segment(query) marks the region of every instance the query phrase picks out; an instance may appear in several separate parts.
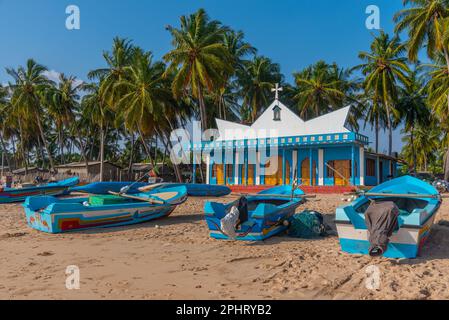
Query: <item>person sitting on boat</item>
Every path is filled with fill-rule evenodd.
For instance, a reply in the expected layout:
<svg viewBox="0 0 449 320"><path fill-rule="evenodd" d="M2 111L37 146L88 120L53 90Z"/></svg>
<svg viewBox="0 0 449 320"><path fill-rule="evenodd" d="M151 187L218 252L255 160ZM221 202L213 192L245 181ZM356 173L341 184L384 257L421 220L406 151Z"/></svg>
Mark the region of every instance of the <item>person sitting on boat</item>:
<svg viewBox="0 0 449 320"><path fill-rule="evenodd" d="M230 209L228 214L221 220L221 231L231 239L236 239L237 235L236 230L239 226L248 220L248 201L246 197L243 196L238 199Z"/></svg>

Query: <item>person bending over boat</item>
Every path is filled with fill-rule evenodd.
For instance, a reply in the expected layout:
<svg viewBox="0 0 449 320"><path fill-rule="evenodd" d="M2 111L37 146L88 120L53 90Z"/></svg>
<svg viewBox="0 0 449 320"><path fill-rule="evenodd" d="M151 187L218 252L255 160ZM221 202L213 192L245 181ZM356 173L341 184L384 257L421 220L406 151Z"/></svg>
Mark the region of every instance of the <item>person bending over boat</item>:
<svg viewBox="0 0 449 320"><path fill-rule="evenodd" d="M248 220L248 202L246 197L242 196L232 205L229 211L225 217L221 221L221 228L222 232L230 238L230 239L235 240L237 237L236 229L242 224Z"/></svg>

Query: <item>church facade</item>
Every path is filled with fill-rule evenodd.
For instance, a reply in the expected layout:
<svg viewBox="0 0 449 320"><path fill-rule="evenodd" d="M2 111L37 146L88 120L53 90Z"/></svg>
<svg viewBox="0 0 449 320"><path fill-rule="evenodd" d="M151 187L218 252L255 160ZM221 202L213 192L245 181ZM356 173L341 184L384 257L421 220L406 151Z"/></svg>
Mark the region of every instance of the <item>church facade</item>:
<svg viewBox="0 0 449 320"><path fill-rule="evenodd" d="M304 121L282 103L277 98L251 126L247 126L227 121L216 119L219 137L212 141L205 141L191 146L193 152L201 152L207 168L206 179L208 184L220 185L265 186L288 185L296 181L301 185L310 186L374 186L397 175L396 158L368 152L369 141L367 137L348 129L347 122L351 106L347 107L308 121Z"/></svg>

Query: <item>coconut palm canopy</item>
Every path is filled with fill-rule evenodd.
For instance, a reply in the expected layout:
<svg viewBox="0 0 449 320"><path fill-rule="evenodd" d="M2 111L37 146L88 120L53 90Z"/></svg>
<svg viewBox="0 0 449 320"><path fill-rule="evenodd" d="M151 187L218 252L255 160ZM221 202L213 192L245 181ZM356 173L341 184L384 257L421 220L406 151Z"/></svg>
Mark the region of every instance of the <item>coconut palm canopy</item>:
<svg viewBox="0 0 449 320"><path fill-rule="evenodd" d="M33 59L24 61L24 65L6 69L10 82L0 87L0 147L10 167L26 167L36 165L54 170L58 164L76 161L107 160L117 162L130 170L134 161L145 161L155 164L161 161L173 167L178 180L182 180L182 168L170 163L169 152L173 147L170 135L173 130L186 127L193 118L199 120L204 128L215 127L215 118L251 125L273 101L273 85L278 83L285 88L279 99L289 105L298 116L307 120L338 110L349 105L353 106L349 121L354 130L371 125L376 129L375 145L378 152L379 131L389 130L389 153L392 154L392 129L402 125L405 145L403 155L412 169L443 170L443 155L449 148L447 117L449 108L449 0L405 0L404 9L395 15L397 34L374 33L369 50L352 53L360 59L359 65L342 67L333 61L324 61L318 58L311 65L292 73L293 83L289 83L278 62L260 53L248 40L243 32L213 18L203 9L181 16L177 24L167 26L166 31L171 39L171 47L159 60L149 51L141 48L130 39L117 37L112 40L112 46L101 54L105 65L88 73L89 82L83 83L73 76L61 74L57 81L48 80L46 67ZM414 66L422 49L429 56L430 63ZM449 180L449 160L444 167ZM398 37L399 33L407 35L403 40Z"/></svg>

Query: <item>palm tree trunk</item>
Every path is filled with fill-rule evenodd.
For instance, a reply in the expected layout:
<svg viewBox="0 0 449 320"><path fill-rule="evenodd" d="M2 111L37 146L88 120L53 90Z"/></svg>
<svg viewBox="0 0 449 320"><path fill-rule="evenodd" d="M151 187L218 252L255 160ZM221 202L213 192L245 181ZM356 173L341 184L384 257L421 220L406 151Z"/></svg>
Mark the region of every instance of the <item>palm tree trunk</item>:
<svg viewBox="0 0 449 320"><path fill-rule="evenodd" d="M165 165L167 154L167 150L164 145L164 153L162 161L161 175L163 175L165 171ZM163 138L160 139L163 140Z"/></svg>
<svg viewBox="0 0 449 320"><path fill-rule="evenodd" d="M55 173L56 172L53 160L51 153L49 149L48 143L45 137L45 136L41 121L40 116L36 111L35 114L35 115L41 138L42 140L49 159L51 172Z"/></svg>
<svg viewBox="0 0 449 320"><path fill-rule="evenodd" d="M139 125L138 128L138 130L139 136L141 140L143 146L146 154L150 161L153 165L154 167L154 163L152 159L151 152L151 151L148 146L145 140L141 129Z"/></svg>
<svg viewBox="0 0 449 320"><path fill-rule="evenodd" d="M39 151L41 156L42 162L42 167L44 164L45 158L45 154L44 149L42 145L41 139L39 138L38 137L39 145Z"/></svg>
<svg viewBox="0 0 449 320"><path fill-rule="evenodd" d="M173 163L174 170L176 178L179 183L182 183L182 175L178 164ZM170 137L167 137L167 143L166 143L163 138L162 141L166 150L172 150L173 148L173 146L171 142ZM169 147L170 145L170 149Z"/></svg>
<svg viewBox="0 0 449 320"><path fill-rule="evenodd" d="M22 123L19 119L18 123L19 125L19 129L20 147L22 156L25 168L25 175L29 174L28 173L28 164L26 154L25 155L24 141L23 132Z"/></svg>
<svg viewBox="0 0 449 320"><path fill-rule="evenodd" d="M389 106L386 106L387 116L387 124L389 132L389 138L388 155L391 156L392 156L392 128L391 117L390 110Z"/></svg>
<svg viewBox="0 0 449 320"><path fill-rule="evenodd" d="M6 146L6 144L3 137L3 133L0 133L0 140L2 148L2 153L3 153L6 160L7 165L9 173L12 169L11 166L11 160L8 153Z"/></svg>
<svg viewBox="0 0 449 320"><path fill-rule="evenodd" d="M377 155L379 152L379 133L380 129L379 124L379 118L380 117L376 116L375 123L375 150Z"/></svg>
<svg viewBox="0 0 449 320"><path fill-rule="evenodd" d="M201 86L200 84L198 87L198 96L200 111L201 122L202 128L201 130L206 130L207 128L207 117L206 108L204 100L204 98Z"/></svg>
<svg viewBox="0 0 449 320"><path fill-rule="evenodd" d="M131 147L129 163L128 168L128 176L129 180L133 180L131 178L132 169L133 165L134 152L135 144L135 140L134 133L131 133Z"/></svg>
<svg viewBox="0 0 449 320"><path fill-rule="evenodd" d="M59 146L60 150L61 163L64 164L65 164L64 158L63 143L63 137L62 130L63 129L59 128L58 133Z"/></svg>
<svg viewBox="0 0 449 320"><path fill-rule="evenodd" d="M100 182L103 182L104 176L104 145L105 135L103 127L103 124L101 124L100 127Z"/></svg>
<svg viewBox="0 0 449 320"><path fill-rule="evenodd" d="M157 153L158 149L157 146L158 141L158 137L156 134L155 138L155 142L154 157L154 161L156 165L157 163Z"/></svg>
<svg viewBox="0 0 449 320"><path fill-rule="evenodd" d="M17 162L16 147L15 140L14 136L11 136L12 149L14 162L14 169L18 168L17 167Z"/></svg>
<svg viewBox="0 0 449 320"><path fill-rule="evenodd" d="M81 136L80 138L79 136L79 140L78 142L75 138L73 143L78 144L78 148L81 153L82 160L84 160L85 164L85 168L87 173L88 171L88 158L86 152L87 142L86 140L86 144L83 145Z"/></svg>
<svg viewBox="0 0 449 320"><path fill-rule="evenodd" d="M410 141L412 150L413 164L413 173L416 174L417 164L417 160L416 151L414 143L414 126L412 126L411 130Z"/></svg>
<svg viewBox="0 0 449 320"><path fill-rule="evenodd" d="M444 179L445 181L449 181L449 145L445 156L444 167ZM443 44L443 50L446 62L447 69L449 73L449 53L446 47ZM448 94L447 100L448 108L448 112L449 110L449 92Z"/></svg>

